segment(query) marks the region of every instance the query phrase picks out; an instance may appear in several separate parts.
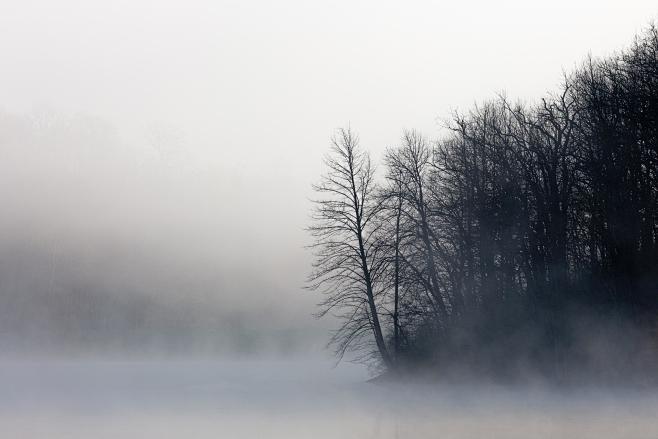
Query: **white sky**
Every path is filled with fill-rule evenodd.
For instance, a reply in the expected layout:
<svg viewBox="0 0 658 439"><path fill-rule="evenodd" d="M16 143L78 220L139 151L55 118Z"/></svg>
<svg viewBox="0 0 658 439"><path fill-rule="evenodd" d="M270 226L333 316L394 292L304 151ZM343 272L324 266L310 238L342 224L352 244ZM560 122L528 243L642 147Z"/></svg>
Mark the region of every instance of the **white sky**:
<svg viewBox="0 0 658 439"><path fill-rule="evenodd" d="M138 130L155 123L180 128L194 149L210 149L218 160L243 163L269 171L273 166L299 162L298 154L318 155L332 129L349 121L375 149L396 140L402 127L417 126L430 134L436 130L435 119L447 116L451 108L464 107L504 89L512 96L534 97L555 86L563 68L569 69L589 52L602 55L628 44L633 35L658 14L655 1L415 1L394 2L361 0L321 2L294 0L268 1L61 1L1 0L0 5L0 53L2 57L0 104L8 110L50 107L58 111L89 112L109 120L123 130Z"/></svg>

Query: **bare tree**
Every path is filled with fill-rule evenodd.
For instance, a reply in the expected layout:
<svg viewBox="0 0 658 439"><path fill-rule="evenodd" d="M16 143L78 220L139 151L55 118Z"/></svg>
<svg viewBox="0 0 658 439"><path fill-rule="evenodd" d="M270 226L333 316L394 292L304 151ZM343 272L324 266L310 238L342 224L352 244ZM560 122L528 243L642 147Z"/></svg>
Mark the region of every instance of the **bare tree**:
<svg viewBox="0 0 658 439"><path fill-rule="evenodd" d="M366 347L374 339L376 350L368 350L366 355L377 354L386 366L392 368L393 362L386 345L380 322L378 308L383 289L380 281L386 269L387 262L380 245L377 233L380 227L377 216L381 208L375 197L375 188L369 155L359 149L357 136L349 129L340 129L332 139L331 153L324 159L328 171L314 189L321 199L315 200L314 224L308 229L314 238L315 258L312 272L309 278L309 289L322 291L325 297L321 304L320 317L330 313L342 319L342 325L334 334L331 341L335 346L338 357L342 358L347 351Z"/></svg>
<svg viewBox="0 0 658 439"><path fill-rule="evenodd" d="M532 105L512 104L503 96L478 106L448 123L449 135L432 143L415 131L406 132L400 146L388 150L385 158L386 176L382 189L375 189L368 155L358 150L356 137L343 129L334 140L332 154L327 161L329 172L316 189L324 198L317 202L316 223L311 229L316 238L317 260L310 284L326 293L322 314L338 311L344 323L333 339L341 356L347 348L377 347L368 351L399 372L418 361L435 368L472 365L478 370L506 374L522 363L560 379L568 367L591 367L599 360L585 358L580 340L580 319L600 323L605 331L624 330L627 326L649 331L655 339L658 281L658 72L658 30L652 25L628 50L607 59L591 59L566 78L560 90ZM618 351L621 358L645 348L639 345Z"/></svg>
<svg viewBox="0 0 658 439"><path fill-rule="evenodd" d="M407 259L407 264L411 264L417 273L418 281L424 284L433 299L432 303L439 318L447 316L449 305L446 297L442 292L442 280L437 269L437 247L433 244L432 230L430 223L430 210L426 196L427 174L430 168L432 152L430 146L423 136L414 131L405 132L403 146L389 151L386 157L386 163L390 171L389 179L401 188L400 194L409 207L405 214L414 226L414 231L420 239L420 243L417 247L418 253L422 254L422 266L418 266Z"/></svg>
<svg viewBox="0 0 658 439"><path fill-rule="evenodd" d="M390 175L390 170L386 180L387 184L380 191L380 201L382 208L381 220L384 225L381 235L382 244L387 253L385 257L389 260L386 285L387 290L392 291L392 304L388 303L393 309L388 312L392 320L393 332L393 344L395 359L399 358L402 334L401 309L402 260L401 250L405 225L404 216L404 197L401 171L394 175Z"/></svg>

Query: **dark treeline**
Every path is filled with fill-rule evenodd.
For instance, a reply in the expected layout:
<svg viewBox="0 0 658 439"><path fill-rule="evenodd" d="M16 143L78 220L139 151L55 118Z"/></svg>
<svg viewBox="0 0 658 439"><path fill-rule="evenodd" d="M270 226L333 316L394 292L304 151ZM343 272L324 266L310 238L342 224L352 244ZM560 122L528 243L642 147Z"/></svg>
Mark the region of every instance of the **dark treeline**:
<svg viewBox="0 0 658 439"><path fill-rule="evenodd" d="M560 89L532 105L517 104L502 96L455 117L448 123L449 135L432 142L416 131L405 132L400 145L386 151L383 177L376 182L368 154L359 147L357 135L348 129L337 132L326 162L328 172L314 189L319 193L311 232L315 239L316 259L309 286L324 293L320 316L329 313L342 317L342 325L331 338L338 355L356 351L362 359L373 359L389 369L402 370L421 366L440 375L458 371L509 377L528 371L559 379L574 372L593 377L627 376L631 371L656 369L658 290L658 29L652 25L623 52L604 59L589 59L565 78Z"/></svg>

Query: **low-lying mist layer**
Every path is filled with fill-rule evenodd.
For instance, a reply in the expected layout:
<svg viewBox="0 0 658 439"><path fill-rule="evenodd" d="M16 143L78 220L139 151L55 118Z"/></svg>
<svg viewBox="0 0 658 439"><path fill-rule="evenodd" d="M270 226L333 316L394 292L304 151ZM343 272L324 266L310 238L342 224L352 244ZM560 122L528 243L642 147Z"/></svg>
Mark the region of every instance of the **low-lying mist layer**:
<svg viewBox="0 0 658 439"><path fill-rule="evenodd" d="M278 351L285 352L321 348L323 327L308 328L313 299L298 293L304 276L291 274L302 261L303 248L286 252L287 258L275 258L282 250L271 241L291 239L288 229L268 239L257 218L242 218L238 213L248 202L268 206L268 193L253 193L250 200L241 199L244 191L235 188L242 184L227 167L195 156L194 151L181 152L175 134L161 129L141 140L125 141L111 125L91 116L36 112L29 114L0 113L0 200L4 209L0 221L0 349L3 353L118 354L142 355ZM259 266L256 274L250 268L255 254L272 261ZM274 215L267 226L275 227L278 220Z"/></svg>
<svg viewBox="0 0 658 439"><path fill-rule="evenodd" d="M247 361L152 361L132 362L74 361L30 363L0 362L0 423L4 435L15 437L47 437L56 439L101 438L150 439L177 438L187 435L197 438L340 438L368 439L445 437L459 439L487 437L493 439L559 438L570 439L597 439L648 438L658 436L658 422L655 415L658 405L655 395L636 391L608 391L593 389L550 391L540 383L527 387L505 388L493 385L431 385L421 382L382 386L364 383L364 369L345 364L334 370L328 362L307 359L276 361L264 358Z"/></svg>

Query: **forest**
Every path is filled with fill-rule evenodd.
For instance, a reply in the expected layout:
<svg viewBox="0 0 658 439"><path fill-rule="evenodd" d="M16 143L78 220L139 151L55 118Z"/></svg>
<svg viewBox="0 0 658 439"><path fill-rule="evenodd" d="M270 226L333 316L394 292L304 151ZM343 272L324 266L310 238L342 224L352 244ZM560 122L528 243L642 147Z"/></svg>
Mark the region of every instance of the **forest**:
<svg viewBox="0 0 658 439"><path fill-rule="evenodd" d="M318 316L333 315L340 323L329 341L337 356L365 362L384 372L405 374L424 373L441 379L478 376L504 380L533 375L564 383L585 380L655 382L658 360L658 70L658 27L650 24L626 49L604 58L589 57L565 74L559 88L532 102L515 101L502 94L467 111L454 113L437 140L416 131L404 131L400 143L389 148L377 169L353 128L338 129L325 160L325 173L316 185L312 221L308 229L313 239L314 263L307 287L321 295Z"/></svg>

